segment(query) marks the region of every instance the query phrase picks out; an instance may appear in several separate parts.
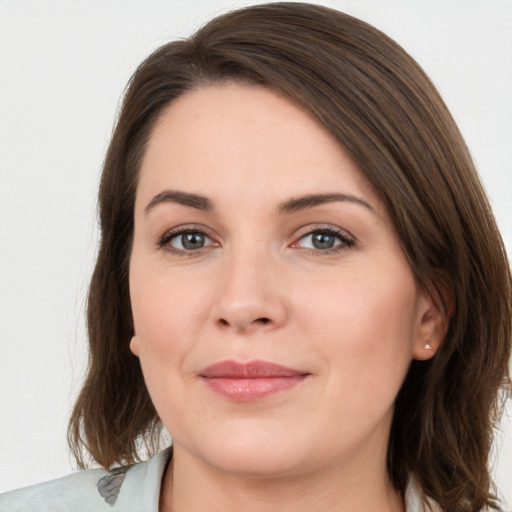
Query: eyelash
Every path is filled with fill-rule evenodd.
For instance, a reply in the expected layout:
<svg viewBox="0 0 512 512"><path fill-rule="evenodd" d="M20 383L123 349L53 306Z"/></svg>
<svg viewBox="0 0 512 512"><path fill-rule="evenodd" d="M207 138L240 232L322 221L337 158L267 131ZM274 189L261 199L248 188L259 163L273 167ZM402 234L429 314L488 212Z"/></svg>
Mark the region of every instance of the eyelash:
<svg viewBox="0 0 512 512"><path fill-rule="evenodd" d="M314 234L322 234L336 238L341 242L331 248L321 249L302 248L306 254L317 255L327 255L340 252L344 250L350 249L354 246L355 242L354 238L345 231L331 227L315 227L300 235L289 247L297 247L298 242L303 239ZM186 234L199 234L211 240L213 240L201 227L187 226L174 229L167 232L158 240L157 247L182 256L188 256L200 253L204 247L194 250L178 249L169 244L173 239ZM209 246L215 245L215 243Z"/></svg>
<svg viewBox="0 0 512 512"><path fill-rule="evenodd" d="M157 247L182 256L188 256L193 255L199 253L202 248L194 250L178 249L169 244L174 239L180 236L188 234L199 234L211 240L213 239L206 233L204 229L200 227L190 226L184 226L169 231L164 234L157 242Z"/></svg>
<svg viewBox="0 0 512 512"><path fill-rule="evenodd" d="M293 247L301 240L314 234L321 234L331 236L338 239L341 242L331 248L325 249L318 249L302 248L307 254L318 255L327 255L337 253L354 247L355 243L355 239L345 231L337 228L318 226L320 227L315 227L300 235L291 246Z"/></svg>

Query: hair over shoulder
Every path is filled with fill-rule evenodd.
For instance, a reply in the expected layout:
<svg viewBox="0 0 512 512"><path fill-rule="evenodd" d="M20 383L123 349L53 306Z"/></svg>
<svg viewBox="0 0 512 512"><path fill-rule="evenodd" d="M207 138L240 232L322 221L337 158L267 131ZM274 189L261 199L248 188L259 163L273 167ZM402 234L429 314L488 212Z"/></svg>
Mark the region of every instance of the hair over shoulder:
<svg viewBox="0 0 512 512"><path fill-rule="evenodd" d="M370 25L338 11L316 5L285 2L248 7L216 17L189 38L164 45L148 57L131 77L104 164L99 194L100 247L89 291L87 312L90 358L87 376L70 421L68 436L71 448L82 468L90 457L105 467L136 462L141 456L141 449L156 450L161 424L147 392L138 359L128 349L133 332L128 281L133 228L134 203L140 165L154 125L164 109L178 97L200 87L232 80L264 86L301 106L323 125L349 154L373 186L390 212L400 243L419 284L439 302L450 319L449 329L440 349L430 361L413 361L396 401L387 459L389 476L396 489L403 492L408 478L414 474L426 496L435 499L445 511L475 511L499 507L489 472L489 454L505 396L510 387L508 364L510 358L512 309L510 267L491 209L463 138L437 90L416 62L394 41Z"/></svg>

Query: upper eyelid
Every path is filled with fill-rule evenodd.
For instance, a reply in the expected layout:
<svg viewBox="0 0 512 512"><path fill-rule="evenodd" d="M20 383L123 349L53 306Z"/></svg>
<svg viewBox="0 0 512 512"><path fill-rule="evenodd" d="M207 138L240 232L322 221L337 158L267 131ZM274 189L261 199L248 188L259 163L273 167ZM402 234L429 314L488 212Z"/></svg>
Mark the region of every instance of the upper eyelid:
<svg viewBox="0 0 512 512"><path fill-rule="evenodd" d="M211 233L209 229L204 226L195 224L184 224L167 230L162 234L157 237L156 243L157 247L162 247L171 241L172 239L185 233L200 233L204 235L216 243L219 243L216 239Z"/></svg>
<svg viewBox="0 0 512 512"><path fill-rule="evenodd" d="M342 236L349 238L354 241L356 241L356 237L347 230L339 227L327 224L315 224L311 225L307 225L302 227L297 230L297 234L295 236L296 240L303 237L316 232L321 231L330 232L337 235Z"/></svg>
<svg viewBox="0 0 512 512"><path fill-rule="evenodd" d="M330 225L318 225L315 227L305 226L305 231L295 236L293 242L288 246L290 247L299 249L321 255L321 254L325 255L335 253L352 248L357 242L356 238L351 233L344 229ZM339 243L332 248L324 249L315 249L299 246L300 242L305 238L318 232L328 233L339 239Z"/></svg>
<svg viewBox="0 0 512 512"><path fill-rule="evenodd" d="M345 234L351 238L355 238L350 232L345 229L325 223L316 223L312 224L308 224L298 228L294 229L294 231L302 236L318 231L328 231ZM201 224L183 224L169 229L164 232L162 236L169 234L179 234L183 232L199 232L209 236L214 236L211 229Z"/></svg>
<svg viewBox="0 0 512 512"><path fill-rule="evenodd" d="M294 230L295 232L292 236L292 241L288 244L292 246L297 243L300 239L319 231L329 232L341 238L349 239L353 244L357 241L356 237L352 235L349 231L338 226L326 223L315 223L313 224L308 224ZM194 223L192 224L183 224L169 229L157 238L157 246L163 246L175 237L188 232L195 232L200 233L209 238L217 244L220 244L220 237L216 236L212 230L201 224Z"/></svg>
<svg viewBox="0 0 512 512"><path fill-rule="evenodd" d="M198 224L182 224L169 229L164 232L161 236L174 235L178 235L185 232L196 232L204 234L207 236L211 237L213 236L211 230L205 226Z"/></svg>

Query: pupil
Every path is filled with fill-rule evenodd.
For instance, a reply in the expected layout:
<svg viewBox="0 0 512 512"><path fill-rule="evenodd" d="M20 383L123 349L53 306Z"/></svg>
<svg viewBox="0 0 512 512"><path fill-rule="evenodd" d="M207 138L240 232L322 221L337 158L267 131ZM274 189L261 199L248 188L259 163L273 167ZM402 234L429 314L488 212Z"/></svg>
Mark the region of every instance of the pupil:
<svg viewBox="0 0 512 512"><path fill-rule="evenodd" d="M318 249L328 249L333 247L334 243L334 238L332 235L324 233L318 233L313 235L312 240L314 247Z"/></svg>
<svg viewBox="0 0 512 512"><path fill-rule="evenodd" d="M205 242L203 234L197 233L188 233L183 235L182 236L182 244L185 249L191 250L203 247Z"/></svg>

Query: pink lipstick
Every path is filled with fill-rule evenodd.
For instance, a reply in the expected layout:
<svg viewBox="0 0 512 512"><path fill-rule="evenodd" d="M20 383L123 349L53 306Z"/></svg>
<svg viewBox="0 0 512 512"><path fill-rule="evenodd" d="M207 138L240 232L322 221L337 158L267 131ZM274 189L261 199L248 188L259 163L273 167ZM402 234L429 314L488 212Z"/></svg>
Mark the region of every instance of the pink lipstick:
<svg viewBox="0 0 512 512"><path fill-rule="evenodd" d="M241 363L231 360L225 360L211 365L200 371L199 375L210 389L235 401L242 402L256 401L270 394L292 388L304 380L309 374L302 371L265 361L256 360L245 363Z"/></svg>

